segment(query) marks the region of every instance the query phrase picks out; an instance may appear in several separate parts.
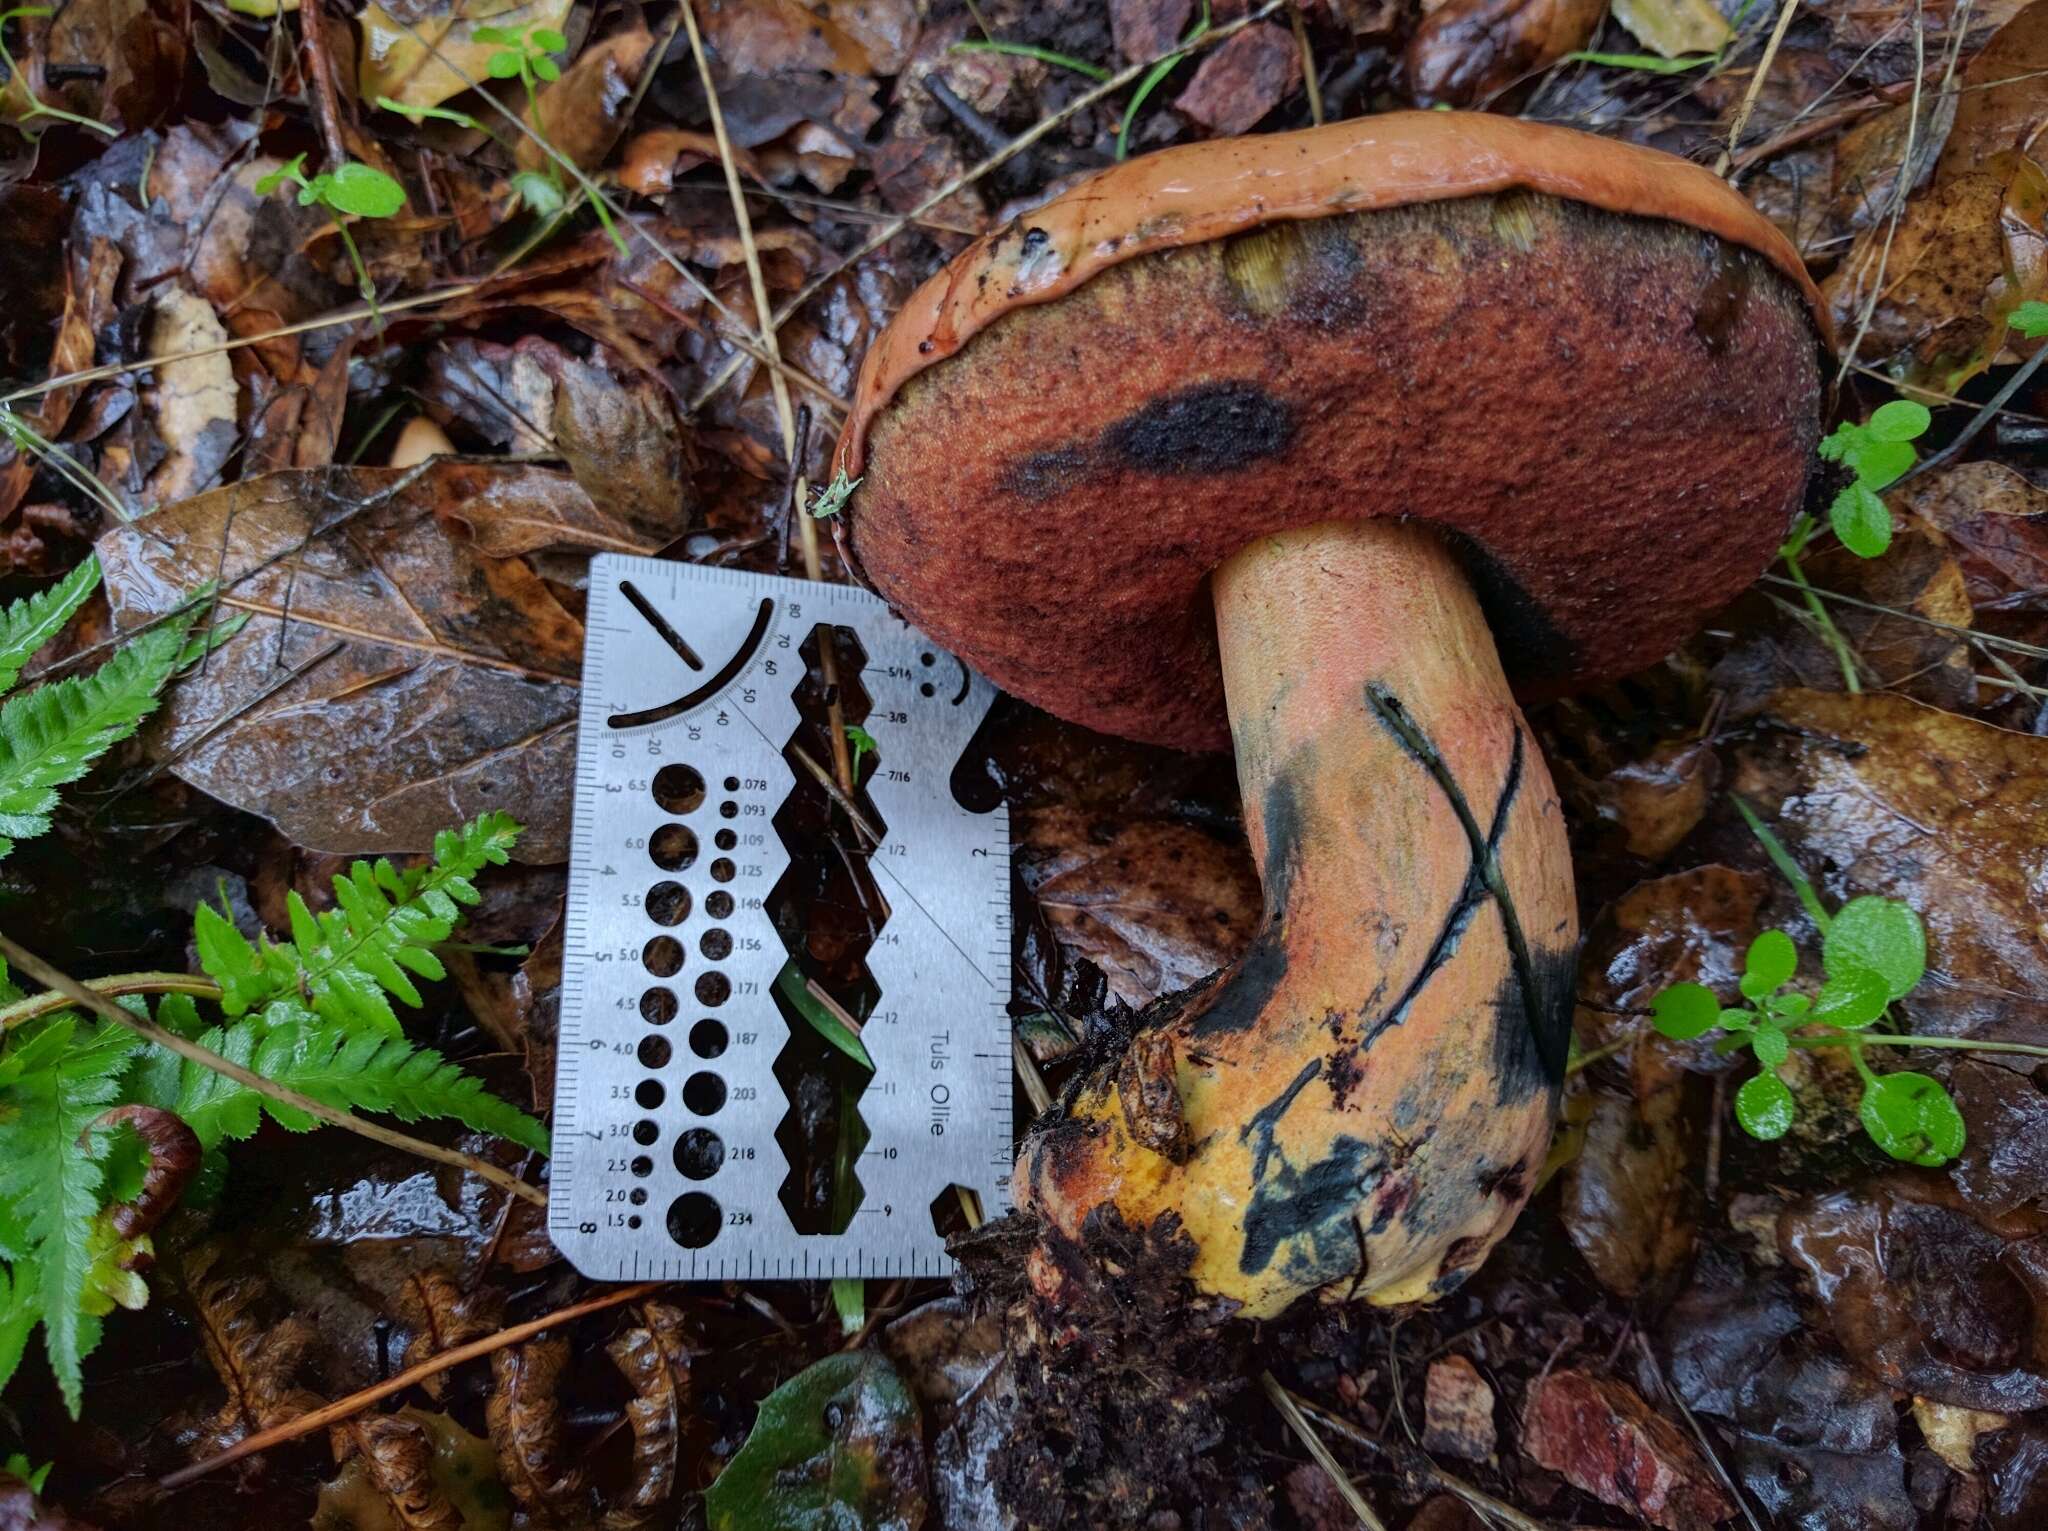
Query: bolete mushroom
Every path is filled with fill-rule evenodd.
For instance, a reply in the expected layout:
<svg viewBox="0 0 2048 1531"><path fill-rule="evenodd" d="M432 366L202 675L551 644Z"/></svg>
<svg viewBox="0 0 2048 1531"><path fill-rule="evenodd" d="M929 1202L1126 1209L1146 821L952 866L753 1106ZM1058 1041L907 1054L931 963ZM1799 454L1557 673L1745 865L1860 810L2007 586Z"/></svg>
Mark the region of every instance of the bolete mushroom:
<svg viewBox="0 0 2048 1531"><path fill-rule="evenodd" d="M1760 573L1801 501L1821 417L1824 319L1798 255L1773 227L1718 177L1668 154L1492 115L1401 112L1301 132L1175 148L1107 170L971 246L913 296L867 356L836 466L864 480L842 537L860 572L917 625L1022 698L1094 728L1193 749L1235 744L1248 835L1264 881L1265 925L1244 958L1175 1004L1150 1009L1122 1053L1095 1066L1027 1140L1014 1177L1018 1206L1042 1219L1041 1291L1099 1215L1188 1236L1195 1287L1261 1317L1316 1289L1388 1304L1432 1298L1476 1269L1531 1192L1550 1137L1569 1033L1578 920L1561 809L1516 702L1614 678L1657 658Z"/></svg>

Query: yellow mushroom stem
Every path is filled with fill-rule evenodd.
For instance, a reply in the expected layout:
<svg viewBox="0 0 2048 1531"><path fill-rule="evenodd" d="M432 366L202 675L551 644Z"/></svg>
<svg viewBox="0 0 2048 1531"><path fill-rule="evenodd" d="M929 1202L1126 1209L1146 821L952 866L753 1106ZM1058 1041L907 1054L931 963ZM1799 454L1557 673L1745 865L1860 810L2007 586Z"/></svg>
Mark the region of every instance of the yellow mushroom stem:
<svg viewBox="0 0 2048 1531"><path fill-rule="evenodd" d="M1212 589L1248 836L1264 880L1265 924L1247 954L1170 1014L1149 1013L1123 1054L1096 1067L1056 1119L1029 1140L1015 1174L1017 1202L1045 1223L1033 1283L1057 1298L1068 1258L1086 1254L1091 1213L1115 1211L1127 1226L1191 1238L1195 1288L1267 1317L1310 1291L1395 1305L1445 1293L1480 1264L1530 1194L1551 1133L1568 1032L1577 928L1565 829L1550 779L1507 684L1481 608L1457 562L1434 531L1412 522L1350 520L1260 539L1217 569Z"/></svg>

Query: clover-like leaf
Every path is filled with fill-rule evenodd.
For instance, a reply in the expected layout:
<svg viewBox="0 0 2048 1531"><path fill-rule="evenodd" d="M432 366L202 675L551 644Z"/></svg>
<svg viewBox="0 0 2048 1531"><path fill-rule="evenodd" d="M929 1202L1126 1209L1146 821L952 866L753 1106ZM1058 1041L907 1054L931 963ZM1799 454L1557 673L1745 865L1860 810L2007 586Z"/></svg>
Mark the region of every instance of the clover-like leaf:
<svg viewBox="0 0 2048 1531"><path fill-rule="evenodd" d="M1797 951L1789 936L1779 930L1766 930L1749 945L1745 961L1745 971L1740 983L1741 992L1751 1000L1759 999L1779 988L1793 976L1797 965Z"/></svg>
<svg viewBox="0 0 2048 1531"><path fill-rule="evenodd" d="M1772 1014L1786 1021L1797 1021L1806 1017L1814 1002L1807 996L1796 993L1782 993L1769 996L1768 1007Z"/></svg>
<svg viewBox="0 0 2048 1531"><path fill-rule="evenodd" d="M334 209L362 217L381 218L395 215L405 204L405 192L399 182L384 172L366 164L349 161L320 179L326 183L321 200Z"/></svg>
<svg viewBox="0 0 2048 1531"><path fill-rule="evenodd" d="M1746 1033L1754 1028L1758 1020L1757 1014L1749 1009L1737 1007L1730 1007L1722 1010L1719 1017L1719 1025L1732 1032Z"/></svg>
<svg viewBox="0 0 2048 1531"><path fill-rule="evenodd" d="M530 61L533 72L543 82L553 82L559 80L561 73L559 65L551 58L544 54L537 54L532 57Z"/></svg>
<svg viewBox="0 0 2048 1531"><path fill-rule="evenodd" d="M516 78L521 74L524 64L523 56L515 51L507 49L490 54L486 60L485 68L488 75L494 79L505 80Z"/></svg>
<svg viewBox="0 0 2048 1531"><path fill-rule="evenodd" d="M550 216L562 209L565 201L562 189L559 184L544 172L536 170L520 171L511 177L510 184L515 193L529 210L543 217Z"/></svg>
<svg viewBox="0 0 2048 1531"><path fill-rule="evenodd" d="M1845 965L1839 962L1831 967L1810 1017L1812 1021L1843 1030L1857 1030L1869 1026L1883 1014L1891 996L1886 981L1875 972L1859 965Z"/></svg>
<svg viewBox="0 0 2048 1531"><path fill-rule="evenodd" d="M529 44L532 49L551 53L565 51L568 45L566 37L561 31L551 27L537 25L529 30L528 37Z"/></svg>
<svg viewBox="0 0 2048 1531"><path fill-rule="evenodd" d="M1752 1046L1758 1061L1768 1068L1775 1068L1784 1063L1789 1055L1789 1045L1783 1030L1772 1026L1757 1027L1752 1039Z"/></svg>
<svg viewBox="0 0 2048 1531"><path fill-rule="evenodd" d="M1721 1024L1722 1014L1720 1001L1711 989L1697 983L1686 982L1671 986L1656 997L1652 1005L1653 1024L1659 1033L1674 1040L1689 1040L1700 1036Z"/></svg>
<svg viewBox="0 0 2048 1531"><path fill-rule="evenodd" d="M1875 895L1863 895L1853 899L1834 915L1824 939L1823 959L1827 974L1860 968L1876 975L1885 983L1889 999L1899 999L1911 991L1924 975L1926 963L1926 933L1920 917L1905 903Z"/></svg>
<svg viewBox="0 0 2048 1531"><path fill-rule="evenodd" d="M1782 1137L1789 1130L1796 1113L1795 1103L1790 1090L1773 1073L1766 1071L1753 1076L1736 1092L1735 1109L1738 1121L1751 1136L1768 1141Z"/></svg>
<svg viewBox="0 0 2048 1531"><path fill-rule="evenodd" d="M1872 439L1850 453L1850 462L1860 480L1868 487L1874 490L1887 487L1912 467L1918 456L1910 442Z"/></svg>
<svg viewBox="0 0 2048 1531"><path fill-rule="evenodd" d="M1937 1166L1960 1154L1966 1139L1965 1121L1941 1082L1918 1072L1902 1071L1880 1076L1867 1085L1858 1112L1870 1137L1893 1158L1925 1166Z"/></svg>
<svg viewBox="0 0 2048 1531"><path fill-rule="evenodd" d="M1925 433L1931 426L1931 412L1924 406L1912 400L1895 399L1879 407L1866 422L1866 430L1879 441L1894 443L1911 442Z"/></svg>
<svg viewBox="0 0 2048 1531"><path fill-rule="evenodd" d="M1892 535L1891 513L1867 483L1860 479L1838 493L1830 508L1830 524L1843 545L1859 556L1869 558L1880 556L1889 546Z"/></svg>

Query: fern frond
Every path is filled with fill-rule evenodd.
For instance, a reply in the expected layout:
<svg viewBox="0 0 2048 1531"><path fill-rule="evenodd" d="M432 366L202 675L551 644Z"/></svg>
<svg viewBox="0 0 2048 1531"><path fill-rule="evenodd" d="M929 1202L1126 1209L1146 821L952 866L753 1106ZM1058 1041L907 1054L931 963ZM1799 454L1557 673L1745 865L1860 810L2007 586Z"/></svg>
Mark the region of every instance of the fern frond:
<svg viewBox="0 0 2048 1531"><path fill-rule="evenodd" d="M0 708L0 858L9 854L17 840L43 834L49 827L59 787L81 778L109 747L132 734L157 703L158 693L183 661L189 616L165 622L127 643L94 673L60 680L7 700Z"/></svg>
<svg viewBox="0 0 2048 1531"><path fill-rule="evenodd" d="M490 812L456 831L437 834L434 863L400 872L387 860L354 862L347 874L334 877L337 908L315 915L294 891L287 899L290 939L250 944L223 914L203 905L197 914L195 932L200 965L223 989L222 1009L230 1016L266 1011L277 1002L304 1001L325 1022L399 1039L402 1030L387 994L415 1007L423 1003L412 977L440 979L446 972L431 948L450 936L464 906L480 900L472 879L487 864L504 864L522 829L508 814Z"/></svg>
<svg viewBox="0 0 2048 1531"><path fill-rule="evenodd" d="M32 1289L44 1332L45 1347L67 1408L76 1419L82 1400L81 1361L97 1345L100 1321L85 1310L95 1257L93 1222L100 1208L107 1133L91 1126L116 1095L117 1081L138 1041L121 1027L105 1026L82 1032L74 1015L55 1016L36 1040L59 1055L54 1063L14 1080L0 1108L0 1199L16 1217L25 1246L10 1275L16 1298L25 1286Z"/></svg>
<svg viewBox="0 0 2048 1531"><path fill-rule="evenodd" d="M393 1115L401 1120L448 1119L541 1152L548 1148L547 1132L533 1117L487 1092L482 1083L429 1048L333 1023L274 1023L267 1030L250 1018L202 1037L201 1044L271 1080L331 1107ZM316 1118L267 1098L230 1079L195 1064L184 1063L177 1098L154 1103L169 1105L193 1128L205 1148L254 1134L264 1112L290 1130L304 1132L320 1125Z"/></svg>
<svg viewBox="0 0 2048 1531"><path fill-rule="evenodd" d="M0 693L11 690L32 655L59 632L77 608L99 584L100 570L96 557L90 555L58 583L11 604L0 612Z"/></svg>

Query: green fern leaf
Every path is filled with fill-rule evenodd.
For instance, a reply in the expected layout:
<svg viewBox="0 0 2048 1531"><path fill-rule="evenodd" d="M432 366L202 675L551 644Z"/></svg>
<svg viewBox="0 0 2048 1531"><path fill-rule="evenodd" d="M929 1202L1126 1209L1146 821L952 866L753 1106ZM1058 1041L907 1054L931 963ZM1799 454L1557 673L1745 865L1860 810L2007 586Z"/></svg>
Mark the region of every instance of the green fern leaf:
<svg viewBox="0 0 2048 1531"><path fill-rule="evenodd" d="M480 1082L430 1048L332 1023L263 1025L249 1017L231 1027L206 1034L201 1044L296 1092L335 1108L389 1114L402 1120L449 1119L545 1153L547 1130L528 1114L488 1093ZM223 1075L186 1062L176 1100L164 1100L191 1126L206 1148L254 1134L263 1112L293 1132L319 1127L316 1117L264 1097Z"/></svg>
<svg viewBox="0 0 2048 1531"><path fill-rule="evenodd" d="M200 966L223 988L222 1009L231 1017L262 1011L266 1025L289 1019L269 1013L280 1002L306 1002L322 1021L395 1039L403 1034L390 998L415 1007L423 1003L413 978L442 979L446 972L431 948L450 936L463 911L480 897L471 880L485 865L505 863L522 829L508 814L492 813L436 837L434 863L400 872L388 860L358 861L334 880L337 908L316 915L294 891L287 897L290 939L251 946L224 915L204 907L195 923Z"/></svg>
<svg viewBox="0 0 2048 1531"><path fill-rule="evenodd" d="M187 617L165 622L127 643L102 667L89 675L67 678L8 699L0 709L0 858L11 852L16 841L46 832L59 788L82 777L102 753L133 732L156 705L158 694L185 657Z"/></svg>
<svg viewBox="0 0 2048 1531"><path fill-rule="evenodd" d="M24 1075L10 1086L0 1113L0 1201L12 1209L26 1244L10 1275L14 1293L32 1288L49 1359L68 1410L76 1419L82 1400L81 1361L97 1345L100 1321L85 1310L94 1260L94 1220L100 1208L107 1133L91 1125L115 1098L118 1077L138 1042L121 1027L103 1026L81 1033L75 1016L61 1015L46 1023L36 1041L62 1053L54 1065Z"/></svg>
<svg viewBox="0 0 2048 1531"><path fill-rule="evenodd" d="M0 614L0 694L12 689L32 655L55 636L99 583L100 570L96 557L89 556L56 584L6 607Z"/></svg>

